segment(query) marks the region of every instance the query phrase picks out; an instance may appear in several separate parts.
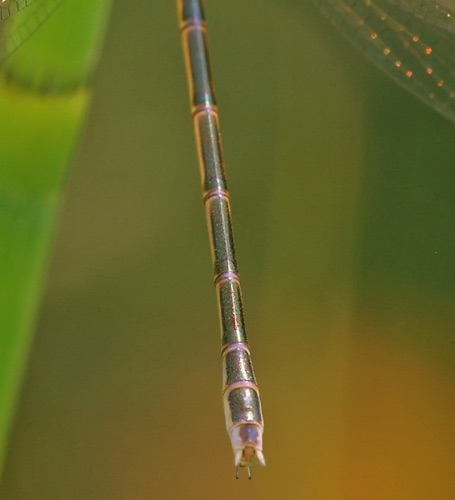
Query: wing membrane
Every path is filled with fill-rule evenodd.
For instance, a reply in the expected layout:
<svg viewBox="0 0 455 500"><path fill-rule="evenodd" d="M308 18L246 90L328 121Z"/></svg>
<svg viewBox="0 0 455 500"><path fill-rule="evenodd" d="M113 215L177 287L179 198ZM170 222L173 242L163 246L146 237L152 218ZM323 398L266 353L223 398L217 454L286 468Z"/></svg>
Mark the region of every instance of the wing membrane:
<svg viewBox="0 0 455 500"><path fill-rule="evenodd" d="M454 122L455 119L455 0L313 0L322 12L370 59L380 68L406 89Z"/></svg>
<svg viewBox="0 0 455 500"><path fill-rule="evenodd" d="M61 4L65 0L0 0L0 64L10 55L15 51L27 40L46 22L49 17ZM29 15L24 12L20 18L14 15L32 5L34 6Z"/></svg>

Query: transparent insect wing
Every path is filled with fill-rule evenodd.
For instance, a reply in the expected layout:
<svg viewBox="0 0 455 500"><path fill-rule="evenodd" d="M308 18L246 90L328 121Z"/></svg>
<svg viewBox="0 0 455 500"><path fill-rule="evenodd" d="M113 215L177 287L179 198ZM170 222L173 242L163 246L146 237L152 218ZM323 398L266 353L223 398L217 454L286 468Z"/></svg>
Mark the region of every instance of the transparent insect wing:
<svg viewBox="0 0 455 500"><path fill-rule="evenodd" d="M0 23L5 21L19 11L31 5L36 2L41 4L44 0L0 0Z"/></svg>
<svg viewBox="0 0 455 500"><path fill-rule="evenodd" d="M64 0L0 0L0 64L4 62L6 58L14 52L26 42L47 20L50 16ZM15 17L16 14L33 5L34 7L28 16L26 12L20 14L20 19Z"/></svg>
<svg viewBox="0 0 455 500"><path fill-rule="evenodd" d="M313 0L319 8L369 59L406 89L451 120L455 122L455 1L407 0Z"/></svg>
<svg viewBox="0 0 455 500"><path fill-rule="evenodd" d="M395 4L406 10L416 16L420 17L424 23L431 24L441 28L446 31L455 32L455 4L454 0L441 0L437 1L431 0L389 0L389 4Z"/></svg>

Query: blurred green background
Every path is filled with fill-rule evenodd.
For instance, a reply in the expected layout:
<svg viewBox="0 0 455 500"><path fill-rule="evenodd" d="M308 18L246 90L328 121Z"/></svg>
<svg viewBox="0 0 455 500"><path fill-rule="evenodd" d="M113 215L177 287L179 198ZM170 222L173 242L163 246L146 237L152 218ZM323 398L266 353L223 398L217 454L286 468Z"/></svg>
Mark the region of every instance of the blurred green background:
<svg viewBox="0 0 455 500"><path fill-rule="evenodd" d="M206 2L212 60L219 105L249 334L264 404L266 469L255 469L253 480L236 480L221 404L221 365L217 312L189 105L174 2L115 3L103 56L94 81L95 96L90 119L73 167L53 261L0 490L0 497L9 500L225 499L245 497L268 499L452 499L455 485L455 369L455 217L454 126L395 85L369 65L308 2L299 0Z"/></svg>

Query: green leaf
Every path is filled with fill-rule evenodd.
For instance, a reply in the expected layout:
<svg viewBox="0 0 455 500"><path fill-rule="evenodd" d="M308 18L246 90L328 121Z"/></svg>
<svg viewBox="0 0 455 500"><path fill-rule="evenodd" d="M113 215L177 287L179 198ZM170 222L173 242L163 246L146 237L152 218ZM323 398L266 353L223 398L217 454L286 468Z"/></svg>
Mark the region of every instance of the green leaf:
<svg viewBox="0 0 455 500"><path fill-rule="evenodd" d="M0 73L0 327L0 474L2 468L11 420L30 344L34 322L59 211L69 161L83 124L90 98L90 91L87 84L96 63L109 11L109 0L89 1L66 0L47 18L43 13L47 2L36 2L13 15L1 25L3 39L6 52L11 52L12 42L19 47L5 60ZM25 28L35 27L37 32L31 34Z"/></svg>

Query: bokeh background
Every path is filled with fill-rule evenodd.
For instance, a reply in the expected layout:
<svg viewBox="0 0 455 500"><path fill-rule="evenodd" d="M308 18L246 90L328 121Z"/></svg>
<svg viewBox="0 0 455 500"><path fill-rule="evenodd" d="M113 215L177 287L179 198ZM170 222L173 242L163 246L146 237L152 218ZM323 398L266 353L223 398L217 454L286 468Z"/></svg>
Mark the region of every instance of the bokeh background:
<svg viewBox="0 0 455 500"><path fill-rule="evenodd" d="M303 0L206 2L212 58L221 119L249 334L264 404L266 469L255 469L253 480L235 480L232 453L225 429L221 398L221 367L218 322L196 154L174 2L115 2L103 56L94 80L94 99L89 121L74 162L53 259L0 492L4 500L279 499L452 499L455 486L455 232L454 126L399 88L366 62L311 5Z"/></svg>

